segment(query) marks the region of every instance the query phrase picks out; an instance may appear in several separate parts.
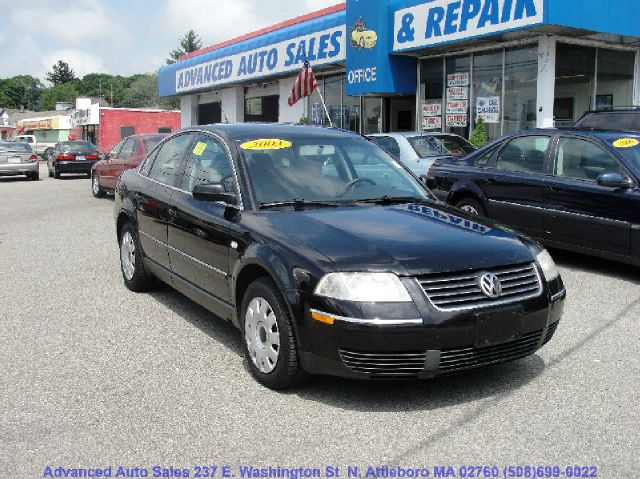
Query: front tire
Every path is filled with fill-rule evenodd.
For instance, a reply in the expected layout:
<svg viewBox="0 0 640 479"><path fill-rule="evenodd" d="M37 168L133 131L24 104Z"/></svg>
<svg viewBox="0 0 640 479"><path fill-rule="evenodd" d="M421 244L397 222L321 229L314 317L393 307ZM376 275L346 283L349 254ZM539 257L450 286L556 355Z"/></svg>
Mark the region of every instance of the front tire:
<svg viewBox="0 0 640 479"><path fill-rule="evenodd" d="M91 177L92 181L92 193L94 197L99 198L103 198L105 195L105 190L100 186L98 173L94 172L93 173Z"/></svg>
<svg viewBox="0 0 640 479"><path fill-rule="evenodd" d="M244 354L252 374L256 380L265 386L272 389L287 389L299 384L306 379L307 374L303 369L300 361L290 314L284 300L275 283L269 278L260 278L252 283L248 288L243 298L240 319L242 330L242 338Z"/></svg>
<svg viewBox="0 0 640 479"><path fill-rule="evenodd" d="M119 242L120 250L121 271L125 285L128 289L134 292L139 292L151 290L156 282L155 278L145 269L137 233L131 224L127 223L122 229Z"/></svg>
<svg viewBox="0 0 640 479"><path fill-rule="evenodd" d="M466 197L456 203L456 207L468 213L478 216L487 216L485 210L483 206L479 201L474 198L470 197Z"/></svg>

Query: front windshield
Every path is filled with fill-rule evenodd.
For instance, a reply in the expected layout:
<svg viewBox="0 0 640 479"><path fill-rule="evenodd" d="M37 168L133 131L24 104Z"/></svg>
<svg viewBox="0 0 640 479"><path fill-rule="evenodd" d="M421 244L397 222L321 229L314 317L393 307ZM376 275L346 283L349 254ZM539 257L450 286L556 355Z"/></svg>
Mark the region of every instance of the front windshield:
<svg viewBox="0 0 640 479"><path fill-rule="evenodd" d="M638 172L640 172L640 138L636 138L619 137L615 138L609 138L608 140L616 150L619 153L629 161Z"/></svg>
<svg viewBox="0 0 640 479"><path fill-rule="evenodd" d="M475 150L475 147L462 138L452 135L424 136L416 136L407 138L416 153L420 158L424 158L447 155L458 157L464 156Z"/></svg>
<svg viewBox="0 0 640 479"><path fill-rule="evenodd" d="M313 201L350 202L367 199L392 198L408 198L418 200L431 198L426 189L405 170L402 166L374 144L363 139L345 138L331 138L321 142L316 138L280 142L287 146L277 149L257 149L242 141L241 150L256 200L261 204L298 200Z"/></svg>

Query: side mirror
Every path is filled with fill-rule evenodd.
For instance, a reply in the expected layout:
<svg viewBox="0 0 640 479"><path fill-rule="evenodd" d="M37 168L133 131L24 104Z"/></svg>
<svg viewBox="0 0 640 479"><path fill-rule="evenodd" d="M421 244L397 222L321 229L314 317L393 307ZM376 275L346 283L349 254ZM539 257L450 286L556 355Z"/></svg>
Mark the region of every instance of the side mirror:
<svg viewBox="0 0 640 479"><path fill-rule="evenodd" d="M618 172L605 172L600 175L597 179L598 185L605 187L626 189L631 188L633 184L632 180Z"/></svg>
<svg viewBox="0 0 640 479"><path fill-rule="evenodd" d="M195 186L192 193L194 198L198 200L212 202L222 202L231 205L237 205L237 196L233 193L226 192L224 185L220 183L204 183Z"/></svg>

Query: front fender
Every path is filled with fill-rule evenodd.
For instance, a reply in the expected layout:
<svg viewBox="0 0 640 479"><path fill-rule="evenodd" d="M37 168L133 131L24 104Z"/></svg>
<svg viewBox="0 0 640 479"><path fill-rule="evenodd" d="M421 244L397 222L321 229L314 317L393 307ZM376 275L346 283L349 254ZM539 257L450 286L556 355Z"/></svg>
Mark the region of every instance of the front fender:
<svg viewBox="0 0 640 479"><path fill-rule="evenodd" d="M481 201L481 202L486 209L486 196L480 187L472 181L468 180L462 180L456 182L449 191L447 195L446 202L455 206L455 203L461 198L469 196L476 198Z"/></svg>

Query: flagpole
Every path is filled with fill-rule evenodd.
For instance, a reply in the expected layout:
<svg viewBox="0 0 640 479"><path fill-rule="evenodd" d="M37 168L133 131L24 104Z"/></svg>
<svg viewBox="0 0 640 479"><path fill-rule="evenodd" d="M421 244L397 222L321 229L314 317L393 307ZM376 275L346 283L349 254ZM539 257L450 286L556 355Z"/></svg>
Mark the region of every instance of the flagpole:
<svg viewBox="0 0 640 479"><path fill-rule="evenodd" d="M333 128L332 120L331 119L327 108L322 94L320 85L318 85L317 90L318 92L323 106L331 127Z"/></svg>

